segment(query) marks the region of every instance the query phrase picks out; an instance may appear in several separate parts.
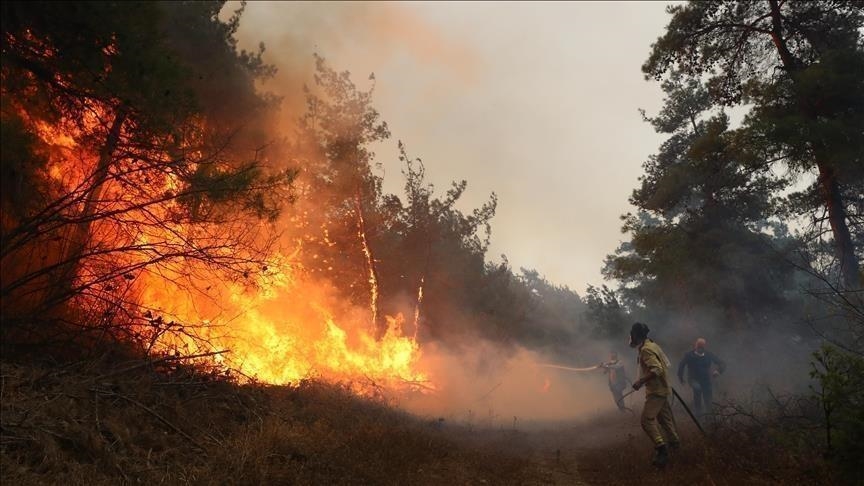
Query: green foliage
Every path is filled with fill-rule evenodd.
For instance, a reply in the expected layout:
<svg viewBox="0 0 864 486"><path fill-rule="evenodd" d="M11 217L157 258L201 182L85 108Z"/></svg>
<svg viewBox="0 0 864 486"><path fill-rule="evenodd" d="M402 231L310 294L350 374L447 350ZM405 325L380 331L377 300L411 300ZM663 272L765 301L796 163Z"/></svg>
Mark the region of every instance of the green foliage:
<svg viewBox="0 0 864 486"><path fill-rule="evenodd" d="M405 146L399 141L399 160L403 165L404 195L386 194L381 190L381 178L374 173L375 155L369 147L389 137L389 128L372 105L373 87L364 91L355 85L348 72L336 72L317 56L315 85L307 89L307 112L302 124L315 142L316 155L310 162L308 191L315 209L303 223L308 232L304 239L307 268L314 274L324 276L356 305L369 305L369 273L361 249L357 213L361 210L377 276L384 314L412 316L417 311L420 338L441 340L455 345L473 341L468 337L480 337L498 342L535 347L552 345L561 353L571 346L582 319L583 305L578 295L566 288L550 284L535 271L514 272L506 260L496 265L485 261L497 199L494 193L481 207L464 212L456 207L467 188L467 181L455 181L440 194L426 178L426 167L421 159L410 157ZM422 286L422 303L418 297Z"/></svg>
<svg viewBox="0 0 864 486"><path fill-rule="evenodd" d="M711 105L706 88L694 79L676 73L662 85L667 95L664 108L656 118L646 118L660 133L669 133L670 137L644 165L646 173L629 201L640 209L638 213L625 215L623 231L631 234L631 240L621 245L613 256L607 258L604 275L621 281L625 286L623 296L638 306L656 307L681 313L697 308L722 309L729 325L745 325L752 321L760 321L764 314L784 302L783 293L790 283L791 270L774 247L789 247L783 238L786 230L778 220L769 221L775 209L771 193L786 186L786 180L750 168L740 150L739 133L729 130L728 117Z"/></svg>
<svg viewBox="0 0 864 486"><path fill-rule="evenodd" d="M220 21L217 15L225 2L180 2L168 4L145 2L116 3L109 2L62 3L40 2L8 2L4 4L3 73L4 93L29 93L24 106L21 100L4 104L4 113L23 109L33 119L62 124L63 128L81 130L77 141L88 143L93 153L104 151L112 120L122 112L125 118L122 143L129 159L150 159L155 149L172 152L177 172L183 173L182 165L203 162L193 155L194 151L224 152L227 138L237 138L237 133L226 133L227 127L246 122L267 106L268 98L258 93L254 85L257 79L272 74L272 68L261 63L260 56L237 51L234 37L241 8L227 24ZM221 171L248 173L242 165ZM220 164L229 166L233 159L222 154ZM101 117L95 125L89 123L95 113ZM225 200L227 193L219 190L220 198Z"/></svg>
<svg viewBox="0 0 864 486"><path fill-rule="evenodd" d="M824 345L821 350L813 353L811 377L817 379L820 386L814 391L822 406L826 436L826 446L829 454L846 472L853 479L860 476L861 457L864 457L864 360L861 356L842 351L832 346Z"/></svg>
<svg viewBox="0 0 864 486"><path fill-rule="evenodd" d="M312 259L304 264L311 273L325 277L351 302L365 307L369 302L371 291L369 264L377 274L376 254L380 245L376 240L378 233L384 230L385 218L390 218L392 202L382 195L381 178L373 172L374 156L369 145L388 139L390 135L388 127L372 104L374 85L367 90L357 88L348 71L338 72L328 65L322 57L315 55L316 69L313 87L306 87L307 112L301 121L301 128L312 145L310 158L305 168L307 176L303 191L312 198L303 225L305 252ZM368 260L363 250L364 238L371 254Z"/></svg>
<svg viewBox="0 0 864 486"><path fill-rule="evenodd" d="M864 141L861 130L864 125L864 100L859 95L864 89L864 49L847 49L825 52L820 61L802 68L791 76L774 83L751 82L747 88L747 100L755 106L748 115L746 126L760 137L758 143L765 146L764 154L783 153L794 167L805 169L811 165L812 154L808 152L813 147L824 147L823 163L840 172L844 181L860 181L864 175Z"/></svg>
<svg viewBox="0 0 864 486"><path fill-rule="evenodd" d="M785 76L791 69L817 61L826 49L841 45L854 46L864 17L864 9L856 2L826 1L769 1L701 1L667 7L667 12L673 16L665 32L652 46L651 55L642 68L648 78L660 79L670 71L680 71L690 76L709 75L713 98L726 104L735 104L742 100L745 85L754 79L772 81ZM782 37L786 47L778 49L774 35ZM790 65L781 66L787 55L795 59ZM772 16L775 4L777 17Z"/></svg>
<svg viewBox="0 0 864 486"><path fill-rule="evenodd" d="M586 290L585 301L586 308L585 315L591 326L591 332L594 337L603 338L611 340L620 340L627 334L631 320L615 291L609 288L605 284L599 288L589 285Z"/></svg>
<svg viewBox="0 0 864 486"><path fill-rule="evenodd" d="M382 257L380 268L384 287L394 303L404 300L415 304L418 286L423 285L424 296L420 311L420 328L424 336L459 345L477 336L500 343L533 347L546 347L562 354L571 352L582 322L584 306L579 296L568 288L551 284L535 270L523 269L515 273L504 256L499 264L485 262L497 200L494 192L486 203L466 214L455 207L467 186L466 181L454 182L440 197L425 178L425 167L422 160L411 158L400 142L400 161L404 164L405 202L392 195L388 201L393 214L385 231L377 232L376 241Z"/></svg>
<svg viewBox="0 0 864 486"><path fill-rule="evenodd" d="M274 222L279 215L286 198L278 193L278 189L290 185L298 172L290 170L267 174L257 162L251 162L237 167L217 167L210 164L199 165L192 173L182 179L188 186L182 195L178 197L178 202L188 209L193 221L202 222L212 220L215 212L234 212L249 213L258 218ZM262 187L273 188L277 192L261 190Z"/></svg>
<svg viewBox="0 0 864 486"><path fill-rule="evenodd" d="M305 264L312 273L324 276L357 305L368 306L370 295L368 265L362 252L357 212L362 212L366 237L372 252L384 313L410 316L419 310L420 328L425 338L448 340L469 334L480 335L496 341L539 342L547 324L561 327L560 319L532 313L537 301L526 285L509 267L488 264L484 261L498 198L493 193L487 203L467 213L455 208L467 187L467 181L454 182L440 196L426 178L426 169L421 159L410 157L404 145L399 143L399 160L403 163L404 196L382 193L380 177L373 170L376 159L369 146L390 137L389 128L372 105L373 88L363 91L354 84L348 72L338 72L329 67L322 58L316 57L315 85L307 90L307 113L303 120L304 129L312 136L319 154L311 163L309 188L316 210L308 216L305 253L313 258ZM421 286L423 290L422 304L418 301Z"/></svg>
<svg viewBox="0 0 864 486"><path fill-rule="evenodd" d="M386 220L385 231L377 232L378 247L389 257L381 261L381 275L393 303L404 300L415 304L419 287L423 286L424 296L420 311L422 328L431 336L445 339L467 331L465 324L476 316L476 329L485 334L491 327L502 328L499 317L489 318L487 312L495 305L490 301L497 298L490 293L481 298L482 289L487 288L485 254L497 202L494 193L486 204L466 214L455 207L467 188L467 181L454 182L442 195L437 195L434 186L427 181L425 167L421 159L410 157L404 145L399 142L400 160L403 164L405 202L395 195L389 196L390 215ZM500 281L501 288L509 288L507 283Z"/></svg>
<svg viewBox="0 0 864 486"><path fill-rule="evenodd" d="M358 89L351 79L349 71L338 72L328 66L323 58L316 55L315 92L307 87L307 112L303 120L305 127L315 135L329 163L327 170L317 175L347 193L358 184L372 185L366 190L373 190L368 196L374 198L380 189L380 181L374 178L371 172L371 165L375 154L369 150L369 144L388 139L390 132L386 122L380 120L380 115L371 103L374 87L366 91Z"/></svg>
<svg viewBox="0 0 864 486"><path fill-rule="evenodd" d="M837 265L847 288L859 287L862 221L859 193L864 192L864 103L860 94L864 89L864 49L861 42L864 23L864 8L859 2L770 0L742 2L701 1L668 7L672 18L666 31L652 47L652 53L642 68L648 78L662 79L668 75L673 80L682 73L695 79L705 79L712 101L720 105L747 105L751 107L738 138L741 165L767 174L772 171L793 169L792 174L804 175L818 172L818 179L809 190L816 198L789 198L786 204L789 215L810 217L814 222L813 239L821 239L823 222L829 222ZM774 196L780 196L782 187L769 188ZM827 219L818 215L827 210Z"/></svg>
<svg viewBox="0 0 864 486"><path fill-rule="evenodd" d="M83 123L83 114L94 102L114 106L123 105L140 115L141 122L151 126L165 125L191 111L193 100L188 90L179 89L187 77L175 56L168 53L158 29L162 16L157 3L136 3L126 4L107 2L94 3L8 2L4 4L4 51L4 81L12 91L30 90L32 98L28 100L28 112L50 119L78 116ZM33 110L42 105L42 111Z"/></svg>

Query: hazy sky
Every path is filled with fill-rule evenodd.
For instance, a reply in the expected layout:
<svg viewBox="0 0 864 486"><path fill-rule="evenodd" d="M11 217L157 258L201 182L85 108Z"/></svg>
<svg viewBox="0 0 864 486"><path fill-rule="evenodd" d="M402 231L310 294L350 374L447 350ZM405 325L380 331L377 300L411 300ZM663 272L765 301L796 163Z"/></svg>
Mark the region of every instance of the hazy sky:
<svg viewBox="0 0 864 486"><path fill-rule="evenodd" d="M403 140L411 156L423 158L429 180L443 193L451 180L469 180L462 207L467 210L482 204L494 190L500 198L488 257L497 261L503 252L514 267L534 268L553 282L567 285L581 293L588 283L599 284L602 261L622 240L620 215L632 209L627 200L641 172L641 164L662 141L640 117L638 107L656 113L663 97L658 85L644 80L640 68L654 42L669 21L662 2L629 2L521 3L505 2L355 3L249 2L238 34L243 47L267 44L265 59L281 68L273 89L286 96L286 116L296 117L300 108L300 88L313 67L312 52L319 52L335 69L351 71L358 86L369 87L368 75L374 71L377 81L374 103L390 126L394 139L376 150L385 172L385 189L399 194L402 185L395 140Z"/></svg>

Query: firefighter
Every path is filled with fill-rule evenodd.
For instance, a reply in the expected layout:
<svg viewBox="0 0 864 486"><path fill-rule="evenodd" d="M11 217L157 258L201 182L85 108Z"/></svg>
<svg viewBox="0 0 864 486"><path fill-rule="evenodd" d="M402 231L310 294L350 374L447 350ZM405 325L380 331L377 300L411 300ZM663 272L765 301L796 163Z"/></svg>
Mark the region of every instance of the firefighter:
<svg viewBox="0 0 864 486"><path fill-rule="evenodd" d="M698 415L703 415L703 401L706 415L711 412L712 400L712 379L723 373L726 367L725 363L713 353L706 351L706 339L698 338L695 342L693 350L685 354L678 367L678 376L680 383L684 384L684 370L687 369L687 382L693 390L693 410Z"/></svg>
<svg viewBox="0 0 864 486"><path fill-rule="evenodd" d="M618 358L617 352L611 351L609 357L609 361L601 363L599 367L603 369L608 378L608 385L617 406L619 410L623 412L629 409L624 406L623 395L624 388L627 388L628 379L626 375L624 364Z"/></svg>
<svg viewBox="0 0 864 486"><path fill-rule="evenodd" d="M648 338L649 328L643 323L637 322L632 325L630 333L630 347L638 349L639 379L631 385L634 390L638 390L644 386L646 391L645 402L641 418L641 424L643 429L655 445L655 452L652 464L661 468L668 462L670 448L676 450L680 443L673 414L671 408L670 400L672 393L669 377L670 362L660 347L652 340Z"/></svg>

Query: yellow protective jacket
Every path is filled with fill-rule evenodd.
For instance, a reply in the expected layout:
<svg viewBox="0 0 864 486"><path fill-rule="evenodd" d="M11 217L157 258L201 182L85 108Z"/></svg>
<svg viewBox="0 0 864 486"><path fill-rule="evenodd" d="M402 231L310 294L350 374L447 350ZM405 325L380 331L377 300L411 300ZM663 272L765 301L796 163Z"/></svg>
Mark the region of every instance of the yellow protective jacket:
<svg viewBox="0 0 864 486"><path fill-rule="evenodd" d="M638 360L640 375L640 380L651 372L656 375L652 378L644 383L646 395L653 395L666 397L671 394L671 387L668 379L669 375L668 371L671 365L670 361L660 347L650 339L646 339L639 349Z"/></svg>

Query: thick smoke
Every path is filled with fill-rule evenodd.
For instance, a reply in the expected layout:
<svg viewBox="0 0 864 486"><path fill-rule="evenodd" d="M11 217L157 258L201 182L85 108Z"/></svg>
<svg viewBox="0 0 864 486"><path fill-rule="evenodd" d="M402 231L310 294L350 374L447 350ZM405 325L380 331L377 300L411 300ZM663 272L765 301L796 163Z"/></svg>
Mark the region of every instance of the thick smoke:
<svg viewBox="0 0 864 486"><path fill-rule="evenodd" d="M439 68L443 75L434 81L437 86L472 82L481 62L466 47L442 35L422 19L408 9L396 3L328 2L264 2L247 5L237 35L241 47L256 52L260 41L266 45L265 60L277 67L278 73L263 87L281 96L283 129L289 130L306 109L303 87L310 84L314 70L313 53L332 59L337 69L351 71L357 80L362 80L374 69L370 68L388 61L399 62L409 59ZM229 2L223 10L223 17L239 7L236 2ZM382 89L386 89L388 80L381 80Z"/></svg>
<svg viewBox="0 0 864 486"><path fill-rule="evenodd" d="M638 376L636 351L628 347L625 338L616 342L588 337L576 338L571 353L532 351L521 346L508 346L478 339L450 348L434 343L424 347L423 363L433 370L431 377L440 389L439 393L417 396L401 403L410 410L427 416L437 416L478 426L511 427L514 421L523 426L533 423L580 420L617 412L603 370L578 372L539 366L550 363L571 367L589 367L606 360L610 352L617 352L631 382ZM714 380L714 399L716 403L734 400L740 403L796 393L807 393L812 382L809 378L811 354L823 342L806 326L782 322L766 323L765 328L722 331L730 326L719 318L723 313L718 309L702 309L684 318L675 315L655 316L649 321L650 337L662 347L671 361L670 378L672 384L685 400L690 400L691 389L677 379L678 367L685 353L693 349L694 341L700 337L707 339L707 349L725 361L726 371ZM639 391L624 400L627 406L639 412L644 391Z"/></svg>
<svg viewBox="0 0 864 486"><path fill-rule="evenodd" d="M416 396L403 401L401 405L416 413L473 425L492 428L520 426L541 422L576 418L617 409L606 384L606 378L601 370L578 372L562 370L544 366L550 362L550 357L524 348L505 349L499 344L486 341L477 341L468 348L453 351L434 343L424 346L422 364L432 370L430 377L438 389L437 393ZM594 362L580 364L587 367L598 363Z"/></svg>
<svg viewBox="0 0 864 486"><path fill-rule="evenodd" d="M587 332L574 337L572 349L564 349L557 343L533 343L531 350L517 342L504 344L471 334L472 323L468 321L452 328L466 329L458 345L436 341L424 341L420 366L437 390L399 398L398 404L415 413L494 428L528 424L532 421L570 420L616 410L603 371L576 372L538 366L546 362L575 367L590 367L607 359L610 351L617 351L631 381L637 374L634 350L627 348L624 335L615 341L587 338ZM314 67L313 52L331 59L349 59L349 65L334 67L364 74L383 59L408 55L443 67L457 83L470 80L478 63L467 50L443 37L397 4L314 4L280 3L249 6L238 31L241 47L253 50L259 40L268 44L264 60L275 65L279 72L261 88L281 96L281 113L273 122L277 133L291 136L296 133L296 122L306 110L303 86L310 84ZM629 317L646 321L652 330L651 336L663 347L672 362L672 380L685 398L690 393L674 376L681 358L699 336L708 339L708 348L727 362L727 372L716 380L715 397L743 397L765 384L780 393L806 390L810 353L820 343L805 327L784 325L785 315L757 330L719 331L736 327L725 320L721 309L691 309L686 316L657 314ZM319 156L303 149L303 140L297 139L284 146L284 155L302 168L304 161ZM327 298L345 320L361 322L366 310L348 305L336 298ZM316 211L315 203L300 196L296 206L287 213L286 228L298 214ZM410 322L414 289L405 289L404 302L394 304ZM625 404L638 407L643 391L630 396ZM359 45L373 45L377 48L359 52ZM370 42L347 42L358 37ZM386 89L386 79L377 88ZM237 7L229 3L226 12Z"/></svg>

